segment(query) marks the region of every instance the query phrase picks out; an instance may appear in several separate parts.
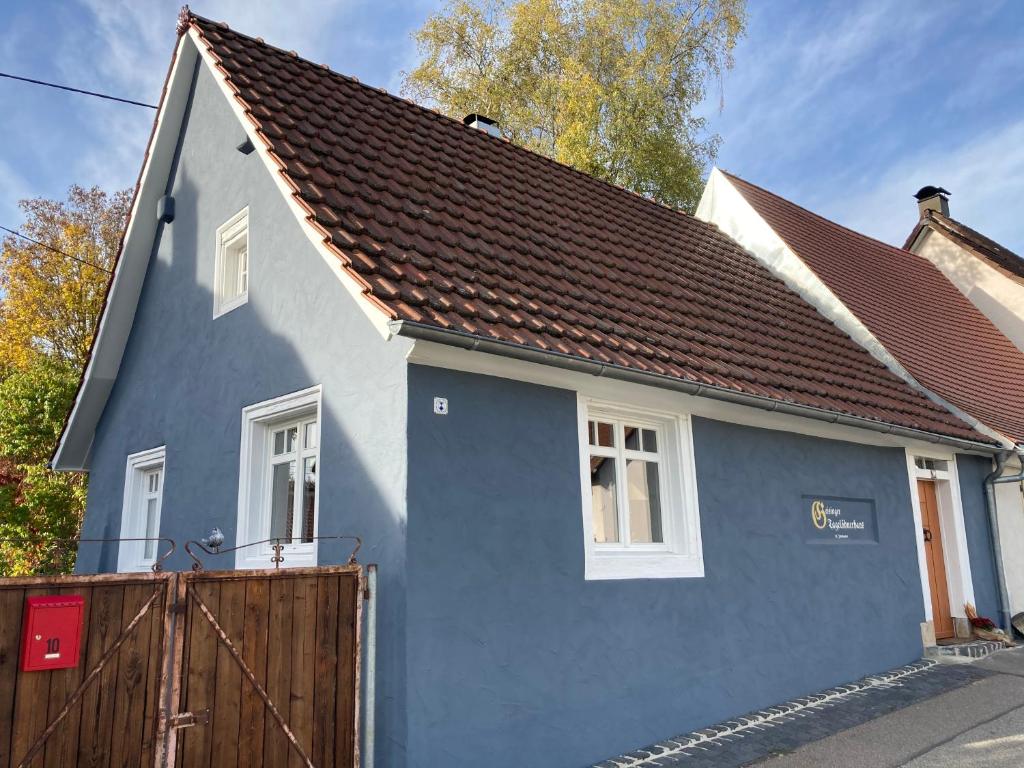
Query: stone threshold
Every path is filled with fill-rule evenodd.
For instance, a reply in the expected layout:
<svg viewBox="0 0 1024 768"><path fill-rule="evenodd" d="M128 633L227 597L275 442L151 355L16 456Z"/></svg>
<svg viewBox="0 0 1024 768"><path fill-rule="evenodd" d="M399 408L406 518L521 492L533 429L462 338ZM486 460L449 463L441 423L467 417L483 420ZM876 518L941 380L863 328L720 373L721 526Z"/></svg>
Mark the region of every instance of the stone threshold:
<svg viewBox="0 0 1024 768"><path fill-rule="evenodd" d="M970 663L986 657L1005 648L1001 642L977 639L963 642L951 643L932 646L925 649L925 658L947 663Z"/></svg>

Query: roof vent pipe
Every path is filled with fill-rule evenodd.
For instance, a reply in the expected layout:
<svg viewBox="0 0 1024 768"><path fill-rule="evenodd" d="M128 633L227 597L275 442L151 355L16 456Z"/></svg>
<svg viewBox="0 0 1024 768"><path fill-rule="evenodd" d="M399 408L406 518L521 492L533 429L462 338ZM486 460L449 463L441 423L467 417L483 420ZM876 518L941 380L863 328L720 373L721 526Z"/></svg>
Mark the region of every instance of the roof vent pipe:
<svg viewBox="0 0 1024 768"><path fill-rule="evenodd" d="M914 195L918 202L919 214L921 218L924 218L929 210L935 210L947 217L949 216L948 196L952 193L942 187L928 186L923 187Z"/></svg>
<svg viewBox="0 0 1024 768"><path fill-rule="evenodd" d="M501 134L499 126L497 122L485 116L473 113L468 115L463 119L463 123L468 126L485 132L492 136L501 138Z"/></svg>

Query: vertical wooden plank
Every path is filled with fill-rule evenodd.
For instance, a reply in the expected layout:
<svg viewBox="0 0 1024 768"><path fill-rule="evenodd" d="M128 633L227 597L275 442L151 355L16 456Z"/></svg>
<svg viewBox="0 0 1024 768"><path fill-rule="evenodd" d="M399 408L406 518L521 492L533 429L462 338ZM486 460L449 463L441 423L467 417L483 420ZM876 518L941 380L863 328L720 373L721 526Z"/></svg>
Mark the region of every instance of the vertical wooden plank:
<svg viewBox="0 0 1024 768"><path fill-rule="evenodd" d="M253 577L245 579L244 637L243 658L260 684L266 687L267 681L268 653L269 580L264 577ZM263 763L265 705L248 681L242 681L240 712L238 768L263 768Z"/></svg>
<svg viewBox="0 0 1024 768"><path fill-rule="evenodd" d="M99 766L108 764L113 716L114 692L119 654L115 654L107 663L98 679L94 680L81 699L81 721L76 765ZM84 668L87 672L97 665L101 657L116 641L122 630L121 615L125 586L121 584L103 584L94 587L92 605L90 615L88 647Z"/></svg>
<svg viewBox="0 0 1024 768"><path fill-rule="evenodd" d="M112 721L110 764L114 766L139 765L145 728L146 691L148 686L149 660L152 630L160 618L159 603L154 603L143 618L123 643L118 651L119 661L117 675L114 681L114 707ZM121 618L122 627L126 627L158 588L154 582L126 585Z"/></svg>
<svg viewBox="0 0 1024 768"><path fill-rule="evenodd" d="M335 742L339 768L355 768L355 717L357 692L355 683L357 643L356 635L358 602L361 598L359 594L359 578L357 574L345 574L339 576L338 643L336 675L337 686L336 727Z"/></svg>
<svg viewBox="0 0 1024 768"><path fill-rule="evenodd" d="M142 735L137 765L144 767L152 766L155 760L157 721L161 711L162 703L159 698L162 693L163 672L168 660L169 646L165 646L165 621L169 602L173 599L171 592L174 581L172 577L162 579L157 588L161 591L161 596L151 610L154 612L150 633L147 639L149 646L149 660L146 675L147 684Z"/></svg>
<svg viewBox="0 0 1024 768"><path fill-rule="evenodd" d="M291 688L289 714L285 716L289 726L306 755L310 755L312 750L313 712L315 676L316 623L317 607L317 577L312 575L295 578L292 636L291 675ZM302 768L305 764L293 748L289 754L289 767Z"/></svg>
<svg viewBox="0 0 1024 768"><path fill-rule="evenodd" d="M337 648L339 584L336 574L318 577L318 589L316 619L315 673L313 715L313 752L309 755L316 768L333 768L335 764L335 729L334 725L337 691Z"/></svg>
<svg viewBox="0 0 1024 768"><path fill-rule="evenodd" d="M187 639L189 646L188 666L186 675L188 688L185 701L184 711L195 712L205 709L214 712L216 701L216 679L218 650L219 644L216 633L197 605L190 604L191 620L190 633ZM183 742L183 765L189 768L205 768L210 765L213 736L210 726L200 726L181 729L179 737ZM193 583L196 593L214 616L218 615L221 583L208 579L196 579Z"/></svg>
<svg viewBox="0 0 1024 768"><path fill-rule="evenodd" d="M16 765L23 759L46 728L48 723L47 715L49 707L49 689L53 672L20 673L15 697L13 719L13 735L11 751L11 760ZM25 591L25 597L47 595L54 591L44 588L33 588ZM41 750L31 762L30 768L43 768L44 755ZM23 606L16 615L23 618Z"/></svg>
<svg viewBox="0 0 1024 768"><path fill-rule="evenodd" d="M182 673L187 667L188 648L186 639L190 633L190 616L188 604L187 586L190 580L185 573L178 573L170 583L170 587L173 591L173 599L169 593L168 600L174 603L174 614L167 616L168 630L173 636L165 647L171 648L172 662L165 681L165 688L161 689L161 707L166 706L166 711L161 710L164 718L158 725L158 741L156 747L157 758L154 762L154 768L163 768L167 765L180 765L183 759L178 739L178 730L169 727L168 718L179 712L186 695L187 677Z"/></svg>
<svg viewBox="0 0 1024 768"><path fill-rule="evenodd" d="M85 584L64 587L59 590L61 595L74 594L81 595L84 599L82 629L79 663L77 667L55 672L51 681L48 720L52 721L63 708L68 699L78 687L85 674L85 662L88 652L88 630L92 605L92 589ZM74 764L77 754L79 730L82 709L80 704L74 705L53 735L48 740L44 755L44 765L48 768L58 768Z"/></svg>
<svg viewBox="0 0 1024 768"><path fill-rule="evenodd" d="M243 685L247 688L252 688L248 681L243 679L241 669L224 645L219 643L216 664L216 705L212 715L210 727L215 735L212 748L211 764L217 768L236 768L238 762L241 689ZM216 614L217 620L224 632L244 658L245 579L230 579L222 582L220 588L219 610Z"/></svg>
<svg viewBox="0 0 1024 768"><path fill-rule="evenodd" d="M0 588L0 616L4 617L0 625L0 768L12 768L11 751L13 734L12 730L20 654L20 648L25 590L17 587L4 586Z"/></svg>
<svg viewBox="0 0 1024 768"><path fill-rule="evenodd" d="M268 624L269 628L268 638L267 693L284 718L289 710L288 702L291 690L291 657L294 651L292 643L292 633L294 586L294 578L277 575L269 578L270 592ZM288 765L290 747L287 738L273 718L269 715L264 718L264 765L273 768Z"/></svg>

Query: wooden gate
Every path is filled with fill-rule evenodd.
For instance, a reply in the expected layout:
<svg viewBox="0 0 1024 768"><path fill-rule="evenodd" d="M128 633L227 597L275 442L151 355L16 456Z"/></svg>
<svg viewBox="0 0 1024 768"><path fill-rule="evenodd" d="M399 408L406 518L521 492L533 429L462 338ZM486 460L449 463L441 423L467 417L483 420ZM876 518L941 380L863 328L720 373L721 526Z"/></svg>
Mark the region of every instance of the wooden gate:
<svg viewBox="0 0 1024 768"><path fill-rule="evenodd" d="M183 643L180 712L175 718L187 727L172 728L172 748L176 753L176 765L186 768L309 766L317 768L352 768L358 764L357 740L359 656L360 566L340 566L262 571L197 572L181 575L181 598L186 608L184 630L177 639Z"/></svg>
<svg viewBox="0 0 1024 768"><path fill-rule="evenodd" d="M363 573L358 565L284 570L128 574L0 579L0 768L48 768L52 766L140 766L196 768L232 766L354 768L358 763L359 640ZM39 672L21 672L21 646L25 600L32 595L82 595L85 603L80 661L74 669Z"/></svg>
<svg viewBox="0 0 1024 768"><path fill-rule="evenodd" d="M156 738L164 658L168 652L166 622L173 597L174 573L143 573L106 575L0 579L0 768L19 766L116 766L155 765L157 748ZM76 668L37 672L20 672L23 612L27 596L72 594L84 596L84 613L79 664Z"/></svg>

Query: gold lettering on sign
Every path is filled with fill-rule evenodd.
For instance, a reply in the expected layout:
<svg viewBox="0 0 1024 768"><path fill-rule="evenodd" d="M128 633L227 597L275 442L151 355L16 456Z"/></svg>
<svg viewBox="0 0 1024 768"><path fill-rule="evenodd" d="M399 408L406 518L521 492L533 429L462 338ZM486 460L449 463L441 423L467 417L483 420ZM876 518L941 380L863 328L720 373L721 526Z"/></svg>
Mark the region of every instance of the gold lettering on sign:
<svg viewBox="0 0 1024 768"><path fill-rule="evenodd" d="M812 521L816 528L823 529L827 526L827 518L825 505L823 501L817 500L812 502L811 509Z"/></svg>

